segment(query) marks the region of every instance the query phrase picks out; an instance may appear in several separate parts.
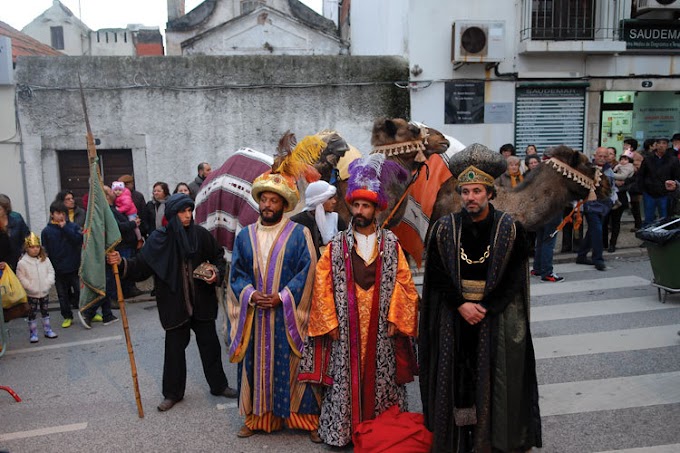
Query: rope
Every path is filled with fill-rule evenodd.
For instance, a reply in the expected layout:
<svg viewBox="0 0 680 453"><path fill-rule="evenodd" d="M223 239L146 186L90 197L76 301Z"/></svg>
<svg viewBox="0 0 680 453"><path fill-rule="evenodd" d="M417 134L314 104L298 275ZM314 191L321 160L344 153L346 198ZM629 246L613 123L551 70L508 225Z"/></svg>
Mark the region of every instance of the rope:
<svg viewBox="0 0 680 453"><path fill-rule="evenodd" d="M568 223L573 222L574 229L579 229L582 222L582 217L580 209L585 200L579 200L576 205L568 215L564 217L560 224L556 227L555 231L550 235L551 238L558 234Z"/></svg>

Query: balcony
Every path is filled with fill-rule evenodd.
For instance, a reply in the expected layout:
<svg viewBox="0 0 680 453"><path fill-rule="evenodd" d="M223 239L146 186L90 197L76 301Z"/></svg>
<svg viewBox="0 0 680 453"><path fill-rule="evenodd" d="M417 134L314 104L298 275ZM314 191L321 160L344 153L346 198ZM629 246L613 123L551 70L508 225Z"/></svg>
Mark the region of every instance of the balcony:
<svg viewBox="0 0 680 453"><path fill-rule="evenodd" d="M626 51L626 44L622 39L621 20L630 16L630 3L624 0L522 0L519 54L561 53L610 54Z"/></svg>

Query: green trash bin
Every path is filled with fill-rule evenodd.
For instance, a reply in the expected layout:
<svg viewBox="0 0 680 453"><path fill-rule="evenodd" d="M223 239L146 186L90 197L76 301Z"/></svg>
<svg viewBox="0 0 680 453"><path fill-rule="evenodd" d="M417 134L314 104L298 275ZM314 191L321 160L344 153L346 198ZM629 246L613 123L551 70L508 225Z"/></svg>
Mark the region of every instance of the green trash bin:
<svg viewBox="0 0 680 453"><path fill-rule="evenodd" d="M637 232L636 237L645 241L647 248L653 273L653 280L652 285L658 288L659 299L665 303L667 294L672 293L680 292L680 271L677 266L680 262L680 218L661 221ZM664 290L663 300L661 296L661 290Z"/></svg>

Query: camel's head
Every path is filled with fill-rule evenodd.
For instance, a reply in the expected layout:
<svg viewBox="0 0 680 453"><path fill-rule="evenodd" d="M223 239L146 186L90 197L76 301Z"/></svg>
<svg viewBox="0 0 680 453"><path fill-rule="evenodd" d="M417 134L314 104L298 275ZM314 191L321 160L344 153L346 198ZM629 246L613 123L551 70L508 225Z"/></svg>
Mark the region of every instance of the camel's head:
<svg viewBox="0 0 680 453"><path fill-rule="evenodd" d="M420 140L421 130L417 125L410 123L404 119L398 118L391 119L385 118L377 118L374 122L371 139L371 143L374 147Z"/></svg>
<svg viewBox="0 0 680 453"><path fill-rule="evenodd" d="M579 173L596 183L596 194L598 198L603 198L609 196L611 189L608 179L601 176L600 171L588 158L585 154L574 150L568 146L561 145L552 149L550 153L550 157L558 160L577 172L572 174L566 169L557 168L549 163L546 164L553 167L553 171L556 171L561 174L570 192L574 194L576 198L584 199L587 198L590 190L578 176Z"/></svg>
<svg viewBox="0 0 680 453"><path fill-rule="evenodd" d="M433 154L441 154L446 153L449 149L451 144L448 138L441 132L422 123L416 122L411 122L421 129L421 135L420 137L425 146L425 152L424 150L425 157L429 158Z"/></svg>
<svg viewBox="0 0 680 453"><path fill-rule="evenodd" d="M326 146L322 152L320 158L314 165L319 172L323 180L329 181L331 176L332 170L337 167L338 161L344 156L346 151L350 150L348 143L335 131L329 130L325 130L317 133L326 144Z"/></svg>

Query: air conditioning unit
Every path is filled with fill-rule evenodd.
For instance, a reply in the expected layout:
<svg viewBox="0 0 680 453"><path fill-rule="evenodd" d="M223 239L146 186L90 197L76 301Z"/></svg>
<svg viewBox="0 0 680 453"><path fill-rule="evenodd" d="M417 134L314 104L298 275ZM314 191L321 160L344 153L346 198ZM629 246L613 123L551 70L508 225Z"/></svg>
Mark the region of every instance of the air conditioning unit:
<svg viewBox="0 0 680 453"><path fill-rule="evenodd" d="M643 13L648 11L663 10L676 10L680 11L680 0L637 0L636 4L637 8L637 13Z"/></svg>
<svg viewBox="0 0 680 453"><path fill-rule="evenodd" d="M498 62L504 60L505 56L505 21L457 21L453 24L452 35L452 62Z"/></svg>

